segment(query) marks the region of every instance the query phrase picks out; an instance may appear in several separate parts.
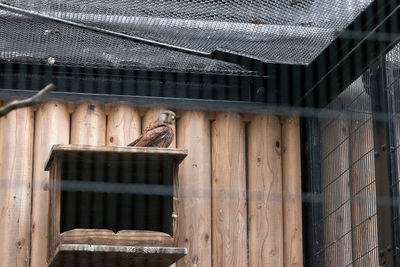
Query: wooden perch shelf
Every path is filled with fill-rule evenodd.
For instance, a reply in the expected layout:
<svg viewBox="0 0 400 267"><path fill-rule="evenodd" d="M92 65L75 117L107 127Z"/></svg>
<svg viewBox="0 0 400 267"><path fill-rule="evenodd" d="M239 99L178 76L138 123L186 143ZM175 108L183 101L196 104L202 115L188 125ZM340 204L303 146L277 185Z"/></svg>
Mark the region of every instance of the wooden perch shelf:
<svg viewBox="0 0 400 267"><path fill-rule="evenodd" d="M45 170L50 170L50 167L56 155L61 161L73 158L78 162L83 159L89 159L98 160L107 157L108 163L119 162L123 156L139 158L142 160L153 160L158 158L162 160L165 159L170 159L174 160L176 164L180 164L187 155L187 149L159 148L116 146L102 146L80 145L58 145L53 145L49 158L45 167ZM130 164L134 164L134 162L129 162Z"/></svg>
<svg viewBox="0 0 400 267"><path fill-rule="evenodd" d="M174 237L176 233L176 221L179 216L176 208L178 179L177 178L178 166L187 155L187 150L183 149L100 146L75 145L53 145L45 169L50 171L49 230L49 239L47 261L53 266L168 266L187 254L187 248L177 247ZM99 203L93 202L88 204L80 198L72 197L77 192L83 196L88 196L92 199L99 199L107 206L113 205L111 209L115 209L127 202L120 202L105 203L117 196L123 197L132 196L131 201L139 202L147 200L160 206L156 216L152 218L154 206L151 205L147 208L125 211L135 218L146 218L147 224L138 223L134 220L124 228L110 215L105 216L104 207ZM86 212L79 215L88 217L89 225L81 221L68 222L68 218L76 216L73 212L76 207L73 203L84 206Z"/></svg>
<svg viewBox="0 0 400 267"><path fill-rule="evenodd" d="M51 265L52 267L59 266L70 266L69 261L74 262L78 262L78 266L91 266L87 263L101 259L104 266L112 265L118 262L118 266L168 266L187 254L187 248L173 247L173 238L167 234L159 232L126 230L120 231L116 234L110 230L102 229L75 229L61 234L57 253Z"/></svg>

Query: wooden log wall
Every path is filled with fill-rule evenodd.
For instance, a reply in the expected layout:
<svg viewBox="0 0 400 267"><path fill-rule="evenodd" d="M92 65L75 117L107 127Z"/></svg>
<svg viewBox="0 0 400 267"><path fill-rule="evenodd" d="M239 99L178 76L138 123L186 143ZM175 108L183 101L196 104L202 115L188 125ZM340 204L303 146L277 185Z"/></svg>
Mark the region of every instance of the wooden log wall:
<svg viewBox="0 0 400 267"><path fill-rule="evenodd" d="M350 147L349 134L349 119L343 116L328 124L321 132L321 138L320 142L321 146L321 191L324 195L324 198L321 224L323 224L324 252L324 266L347 266L353 261L352 252L351 225L350 180L349 169L349 152Z"/></svg>
<svg viewBox="0 0 400 267"><path fill-rule="evenodd" d="M33 193L32 202L32 214L31 231L32 233L31 266L37 267L46 266L47 248L44 244L47 244L48 229L47 224L42 222L48 221L48 211L47 207L49 202L49 172L44 170L44 167L48 158L51 147L55 144L69 144L70 119L67 104L58 102L52 102L41 105L36 111L34 153Z"/></svg>
<svg viewBox="0 0 400 267"><path fill-rule="evenodd" d="M303 266L302 251L301 198L299 123L297 116L281 117L269 114L245 115L233 112L211 112L187 110L177 112L176 137L171 147L187 148L190 153L180 166L177 191L175 220L176 224L175 244L188 248L188 255L177 262L176 266L216 266ZM155 120L161 108L138 108L125 103L117 103L110 105L94 102L67 103L49 102L41 105L35 109L27 108L15 111L0 120L0 143L1 147L0 178L0 211L1 257L0 266L46 266L48 213L47 215L49 177L43 168L52 144L63 143L90 145L126 145L135 139L150 122ZM97 209L106 209L111 220L121 220L120 226L128 225L133 218L112 216L112 211L119 204L116 198L98 195L96 200L83 194L79 200L71 195L71 201L92 201ZM127 214L132 204L136 209L145 209L139 196L123 196L124 208ZM81 206L78 215L69 220L79 220L80 224L96 226L96 221L91 220L88 210ZM77 203L67 202L73 207L65 212L73 215Z"/></svg>
<svg viewBox="0 0 400 267"><path fill-rule="evenodd" d="M352 249L353 257L353 267L360 267L379 266L378 253L376 248L378 245L376 207L376 196L374 158L373 148L374 148L373 132L372 115L366 114L362 116L356 113L351 119L350 136L350 162L351 166L350 171L351 183L352 207L351 211L352 215L352 233L353 245ZM358 109L371 106L371 97L367 94L363 92L353 104Z"/></svg>
<svg viewBox="0 0 400 267"><path fill-rule="evenodd" d="M30 250L31 207L32 187L32 172L34 133L34 113L32 108L24 108L10 112L7 116L1 118L0 135L1 140L0 169L0 251L1 255L0 266L4 267L15 266L29 266Z"/></svg>

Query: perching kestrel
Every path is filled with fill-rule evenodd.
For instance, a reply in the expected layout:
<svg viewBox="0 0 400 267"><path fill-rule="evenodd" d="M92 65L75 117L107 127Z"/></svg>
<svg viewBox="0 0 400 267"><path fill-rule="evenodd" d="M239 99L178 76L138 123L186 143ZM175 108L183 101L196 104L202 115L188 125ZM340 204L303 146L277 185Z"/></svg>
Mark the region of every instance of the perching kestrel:
<svg viewBox="0 0 400 267"><path fill-rule="evenodd" d="M175 113L171 111L167 110L166 111L162 111L159 115L157 120L146 127L144 131L140 137L127 146L144 147L154 147L167 148L172 143L174 135L174 131L173 127L175 119Z"/></svg>

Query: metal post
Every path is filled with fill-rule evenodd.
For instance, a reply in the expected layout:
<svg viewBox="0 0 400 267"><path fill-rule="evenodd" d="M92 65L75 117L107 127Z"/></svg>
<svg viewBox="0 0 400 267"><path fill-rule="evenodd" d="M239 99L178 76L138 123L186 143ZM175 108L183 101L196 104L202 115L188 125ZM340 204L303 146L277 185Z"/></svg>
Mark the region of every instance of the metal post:
<svg viewBox="0 0 400 267"><path fill-rule="evenodd" d="M383 56L378 62L371 67L371 75L372 80L371 87L372 111L373 132L375 164L375 173L377 213L378 252L380 266L390 267L394 266L393 239L393 226L392 222L393 218L393 207L391 187L393 179L391 171L390 152L390 122L388 97L385 62L385 58Z"/></svg>

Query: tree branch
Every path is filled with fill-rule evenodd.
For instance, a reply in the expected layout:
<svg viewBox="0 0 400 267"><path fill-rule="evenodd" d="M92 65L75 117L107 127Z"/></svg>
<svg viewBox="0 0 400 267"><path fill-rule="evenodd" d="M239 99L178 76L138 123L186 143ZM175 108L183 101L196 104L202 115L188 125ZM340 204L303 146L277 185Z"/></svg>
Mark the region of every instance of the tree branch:
<svg viewBox="0 0 400 267"><path fill-rule="evenodd" d="M31 106L37 104L44 95L52 91L56 88L54 84L50 83L52 84L49 84L32 97L22 100L15 100L11 102L0 108L0 117L7 115L10 112L15 109L19 109L19 108Z"/></svg>

